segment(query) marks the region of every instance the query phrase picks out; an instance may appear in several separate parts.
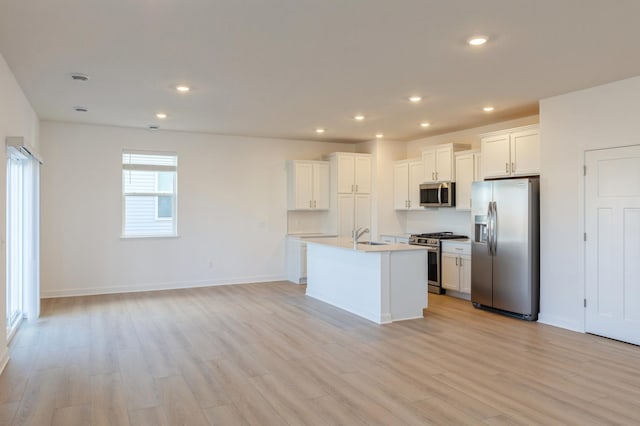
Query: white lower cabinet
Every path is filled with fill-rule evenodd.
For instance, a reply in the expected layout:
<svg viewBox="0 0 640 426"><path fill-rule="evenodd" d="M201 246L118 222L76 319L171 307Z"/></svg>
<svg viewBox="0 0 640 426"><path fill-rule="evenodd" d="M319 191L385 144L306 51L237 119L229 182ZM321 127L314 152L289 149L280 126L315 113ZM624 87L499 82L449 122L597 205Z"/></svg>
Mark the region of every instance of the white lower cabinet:
<svg viewBox="0 0 640 426"><path fill-rule="evenodd" d="M307 281L307 245L305 241L296 237L287 237L287 280L297 284L305 284Z"/></svg>
<svg viewBox="0 0 640 426"><path fill-rule="evenodd" d="M464 293L470 293L471 289L471 247L469 242L447 241L442 241L442 253L441 257L442 263L442 268L441 282L443 289Z"/></svg>

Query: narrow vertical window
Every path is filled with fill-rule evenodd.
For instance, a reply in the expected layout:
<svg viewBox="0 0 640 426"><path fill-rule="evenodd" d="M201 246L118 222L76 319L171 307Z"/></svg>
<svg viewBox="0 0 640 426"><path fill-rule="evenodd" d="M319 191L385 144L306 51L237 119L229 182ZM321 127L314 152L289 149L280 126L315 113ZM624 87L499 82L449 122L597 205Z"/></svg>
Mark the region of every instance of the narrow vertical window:
<svg viewBox="0 0 640 426"><path fill-rule="evenodd" d="M135 151L124 151L122 159L123 177L123 237L152 237L177 236L177 155L173 153L162 153Z"/></svg>

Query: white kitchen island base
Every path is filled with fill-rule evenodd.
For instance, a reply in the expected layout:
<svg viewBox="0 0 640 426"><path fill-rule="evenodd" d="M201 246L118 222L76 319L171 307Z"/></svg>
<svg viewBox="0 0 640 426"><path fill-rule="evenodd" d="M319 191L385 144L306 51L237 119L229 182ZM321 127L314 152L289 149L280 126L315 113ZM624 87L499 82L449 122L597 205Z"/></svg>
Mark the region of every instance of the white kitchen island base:
<svg viewBox="0 0 640 426"><path fill-rule="evenodd" d="M427 297L427 252L423 247L394 244L375 246L367 246L354 250L348 241L336 239L325 239L319 242L307 239L307 295L345 310L380 324L409 319L423 318L422 310L428 306Z"/></svg>

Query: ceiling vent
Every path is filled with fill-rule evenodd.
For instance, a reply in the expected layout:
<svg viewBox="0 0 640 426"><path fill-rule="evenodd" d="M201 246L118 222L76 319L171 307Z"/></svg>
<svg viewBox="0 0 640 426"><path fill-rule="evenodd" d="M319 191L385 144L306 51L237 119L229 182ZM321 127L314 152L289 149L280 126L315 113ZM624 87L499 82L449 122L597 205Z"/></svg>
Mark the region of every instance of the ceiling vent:
<svg viewBox="0 0 640 426"><path fill-rule="evenodd" d="M76 106L75 108L74 106L74 110L77 112L88 112L88 108L80 106Z"/></svg>

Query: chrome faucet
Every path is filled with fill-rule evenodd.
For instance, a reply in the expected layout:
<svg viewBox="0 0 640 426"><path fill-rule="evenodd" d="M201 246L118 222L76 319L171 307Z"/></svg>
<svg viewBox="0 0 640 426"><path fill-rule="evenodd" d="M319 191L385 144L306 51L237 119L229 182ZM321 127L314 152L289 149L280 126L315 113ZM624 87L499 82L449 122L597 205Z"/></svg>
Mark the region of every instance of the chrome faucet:
<svg viewBox="0 0 640 426"><path fill-rule="evenodd" d="M354 246L354 250L357 250L357 246L359 238L366 233L370 233L369 228L364 228L364 229L361 227L354 230L353 233Z"/></svg>

